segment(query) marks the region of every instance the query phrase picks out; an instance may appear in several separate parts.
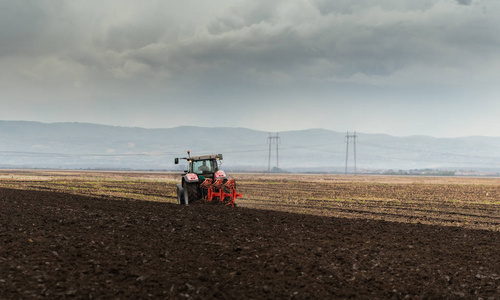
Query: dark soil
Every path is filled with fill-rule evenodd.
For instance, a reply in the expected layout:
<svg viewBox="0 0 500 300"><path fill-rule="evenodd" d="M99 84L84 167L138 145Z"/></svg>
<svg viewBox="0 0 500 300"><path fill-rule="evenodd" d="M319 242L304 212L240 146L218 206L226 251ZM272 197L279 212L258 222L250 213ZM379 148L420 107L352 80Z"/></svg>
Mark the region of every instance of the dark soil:
<svg viewBox="0 0 500 300"><path fill-rule="evenodd" d="M353 298L360 299L396 299L408 297L412 299L451 298L497 299L500 292L500 233L451 227L317 216L244 208L207 205L183 206L167 203L96 198L48 191L29 191L0 188L0 299L57 298L119 298L270 299L294 298L307 299Z"/></svg>

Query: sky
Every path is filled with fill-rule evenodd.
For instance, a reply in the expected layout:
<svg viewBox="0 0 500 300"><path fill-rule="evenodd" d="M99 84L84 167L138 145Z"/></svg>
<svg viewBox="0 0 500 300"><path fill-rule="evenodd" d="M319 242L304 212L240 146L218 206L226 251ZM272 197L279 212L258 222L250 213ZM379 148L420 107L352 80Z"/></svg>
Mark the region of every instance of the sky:
<svg viewBox="0 0 500 300"><path fill-rule="evenodd" d="M344 132L382 133L399 136L428 135L437 137L484 136L500 136L500 0L273 0L217 0L205 1L183 0L106 0L98 1L76 0L0 0L0 120L19 120L49 122L83 122L149 128L167 128L186 125L218 127L242 127L272 132L316 128L322 128Z"/></svg>

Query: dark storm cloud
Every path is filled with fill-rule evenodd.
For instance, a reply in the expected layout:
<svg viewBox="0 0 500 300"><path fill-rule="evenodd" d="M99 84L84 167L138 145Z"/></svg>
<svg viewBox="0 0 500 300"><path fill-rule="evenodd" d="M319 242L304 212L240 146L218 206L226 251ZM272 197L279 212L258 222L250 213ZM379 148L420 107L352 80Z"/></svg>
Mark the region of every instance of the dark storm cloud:
<svg viewBox="0 0 500 300"><path fill-rule="evenodd" d="M7 56L18 56L37 57L45 55L58 55L72 49L79 34L79 25L72 20L72 13L67 6L65 1L56 0L52 1L8 1L4 0L0 2L0 57Z"/></svg>
<svg viewBox="0 0 500 300"><path fill-rule="evenodd" d="M48 22L44 8L36 2L0 1L0 56L5 56L17 53L31 53L35 52L34 48L40 41L40 35L44 35Z"/></svg>
<svg viewBox="0 0 500 300"><path fill-rule="evenodd" d="M496 54L498 39L495 34L498 22L473 11L457 11L445 1L416 1L408 2L388 0L382 1L365 0L351 1L262 1L258 0L225 6L204 23L194 23L184 27L185 34L180 36L181 27L175 18L177 8L160 1L148 2L149 7L139 7L133 2L106 1L101 10L96 10L97 5L79 3L75 5L57 1L17 2L3 1L0 35L3 41L0 55L31 53L30 55L57 55L57 59L68 68L87 68L87 72L100 71L102 76L119 79L143 77L145 72L155 72L152 76L162 74L171 79L192 79L216 71L224 78L233 78L235 73L253 80L276 78L324 80L349 78L356 74L379 77L386 77L405 69L420 65L432 67L448 66L461 67L465 55L479 51L487 57ZM458 4L471 4L471 1L459 0Z"/></svg>
<svg viewBox="0 0 500 300"><path fill-rule="evenodd" d="M129 58L156 68L169 70L174 74L202 74L207 71L226 69L229 78L240 72L251 78L288 77L302 80L307 79L349 78L355 74L363 74L367 76L386 77L404 69L422 65L435 68L444 67L459 67L464 64L463 56L480 51L487 56L496 54L498 38L494 38L497 24L488 24L492 19L481 19L477 12L457 11L457 16L447 11L455 8L440 1L427 1L420 4L404 4L399 1L363 1L327 2L253 1L241 4L228 10L210 22L203 31L182 40L163 40L130 53ZM476 43L470 44L471 38Z"/></svg>
<svg viewBox="0 0 500 300"><path fill-rule="evenodd" d="M57 106L64 102L68 109L86 107L81 101L104 104L103 109L116 106L128 111L115 119L128 121L127 116L144 109L144 115L153 114L151 107L162 105L166 110L182 102L203 103L208 99L222 105L231 100L235 111L253 111L243 102L256 101L279 107L282 101L288 101L288 115L300 116L304 108L299 105L306 99L312 107L324 106L328 99L336 99L339 105L345 105L347 99L364 104L371 98L384 99L389 95L390 107L398 107L396 99L408 99L405 88L421 96L423 105L435 100L434 86L446 87L439 95L455 95L455 89L471 86L490 98L496 94L495 78L499 78L500 50L500 6L497 1L445 0L407 1L393 0L321 0L233 1L225 0L201 1L150 0L139 4L136 0L74 1L24 0L14 1L0 0L0 86L4 99L32 99ZM151 118L143 117L140 122L150 122ZM388 113L381 113L379 118L386 118ZM403 108L398 113L407 113Z"/></svg>

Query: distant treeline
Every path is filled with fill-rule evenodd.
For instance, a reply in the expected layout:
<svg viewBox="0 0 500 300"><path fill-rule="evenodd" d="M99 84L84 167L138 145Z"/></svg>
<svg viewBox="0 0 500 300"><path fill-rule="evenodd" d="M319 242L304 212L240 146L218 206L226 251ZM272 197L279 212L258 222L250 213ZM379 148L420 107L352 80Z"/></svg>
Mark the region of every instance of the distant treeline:
<svg viewBox="0 0 500 300"><path fill-rule="evenodd" d="M456 175L456 171L452 171L435 169L422 169L404 170L400 170L396 171L391 169L386 171L385 171L381 174L388 175L422 175L443 176L454 176Z"/></svg>

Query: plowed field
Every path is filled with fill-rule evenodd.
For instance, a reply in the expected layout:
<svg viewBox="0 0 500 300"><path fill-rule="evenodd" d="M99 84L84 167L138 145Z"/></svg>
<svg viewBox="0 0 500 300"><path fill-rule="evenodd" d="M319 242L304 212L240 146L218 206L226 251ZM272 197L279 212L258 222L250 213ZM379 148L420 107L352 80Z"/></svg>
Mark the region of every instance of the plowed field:
<svg viewBox="0 0 500 300"><path fill-rule="evenodd" d="M234 175L244 199L238 199L236 208L213 205L178 206L175 202L176 175L155 173L4 171L0 175L0 299L59 298L81 298L230 299L273 299L280 298L315 299L345 298L370 299L404 298L419 299L439 298L500 299L500 180L465 178L301 176Z"/></svg>

